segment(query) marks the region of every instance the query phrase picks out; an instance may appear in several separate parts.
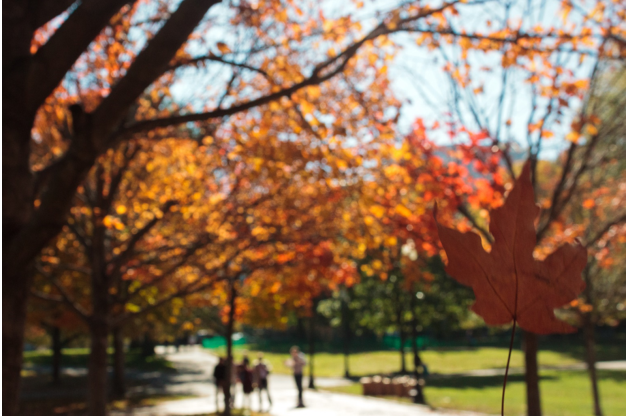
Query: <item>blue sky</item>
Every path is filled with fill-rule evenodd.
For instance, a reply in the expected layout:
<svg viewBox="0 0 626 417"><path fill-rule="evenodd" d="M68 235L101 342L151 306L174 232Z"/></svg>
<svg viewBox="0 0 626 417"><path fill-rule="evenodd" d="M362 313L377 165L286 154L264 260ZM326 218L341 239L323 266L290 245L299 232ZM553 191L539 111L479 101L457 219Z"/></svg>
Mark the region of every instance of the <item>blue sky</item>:
<svg viewBox="0 0 626 417"><path fill-rule="evenodd" d="M401 33L393 35L393 40L403 48L389 69L393 93L404 102L399 125L402 132L407 132L416 118L423 118L428 124L442 119L442 114L453 108L454 99L449 78L442 68L447 58L459 56L459 49L449 45L436 51L415 45L416 34ZM520 70L509 70L507 76L506 92L501 110L498 104L503 85L502 78L501 56L497 53L470 53L471 73L472 82L457 101L463 103L471 102L483 112L483 121L493 135L499 129L503 139L516 143L523 147L527 147L526 131L529 120L535 122L543 117L543 112L548 104L545 100L537 100L533 119L529 118L533 104L532 99L532 85L524 82L527 72ZM509 21L524 17L522 29L527 30L538 24L549 26L564 24L557 12L559 0L534 0L510 2L514 5L507 10L501 1L493 0L477 7L460 6L461 17L453 21L455 30L486 31L488 20L492 29L504 26L508 16ZM216 97L230 76L230 67L212 64L210 69L200 71L192 70L184 72L184 78L172 89L177 99L182 102L206 105L208 97ZM328 18L350 14L363 23L364 32L378 21L377 14L394 8L403 1L366 1L364 7L358 10L349 2L324 1L321 8ZM213 45L218 41L223 41L236 49L237 43L246 42L245 31L231 32L228 23L229 14L226 6L218 5L211 9L208 17L215 22L203 37L209 41L195 47L199 55L216 49ZM541 155L544 158L554 159L567 143L564 139L573 116L581 104L575 100L571 100L570 109L560 116L562 124L550 127L556 136L543 144ZM589 74L593 66L593 59L586 59L581 65L577 54L561 54L562 65L577 75ZM474 117L467 106L460 105L456 117L464 120L466 125L475 127ZM448 144L450 139L443 135L435 135L434 139L441 144ZM229 54L229 59L241 59L243 55ZM426 1L433 7L441 3L437 1ZM483 92L477 95L472 91L480 87ZM235 99L228 99L225 104L233 103ZM572 13L569 19L576 19L576 15ZM511 123L509 128L505 124L508 119ZM488 72L481 67L490 67Z"/></svg>

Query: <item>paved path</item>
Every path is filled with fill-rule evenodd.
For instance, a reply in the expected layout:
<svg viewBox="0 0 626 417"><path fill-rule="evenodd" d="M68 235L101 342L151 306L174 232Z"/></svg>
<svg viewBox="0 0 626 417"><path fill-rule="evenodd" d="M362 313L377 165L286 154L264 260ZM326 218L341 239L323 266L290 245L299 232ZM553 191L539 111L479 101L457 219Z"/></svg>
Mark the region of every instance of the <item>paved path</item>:
<svg viewBox="0 0 626 417"><path fill-rule="evenodd" d="M444 415L449 413L431 410L429 407L402 403L381 399L320 391L305 390L304 398L307 408L295 409L297 393L293 379L287 375L271 374L269 380L273 404L269 414L277 416L300 416L355 415L359 416L376 415ZM156 393L184 394L198 396L198 398L170 401L151 407L138 408L134 410L135 415L191 415L215 413L216 409L215 386L211 383L213 367L216 363L216 357L198 349L174 353L166 353L167 358L178 368L179 372L161 383L147 388ZM316 378L316 385L320 388L352 383L349 381L337 378ZM252 396L252 410L258 410L259 401L256 391ZM242 394L239 387L235 400L235 407L241 407ZM222 405L222 396L220 395L220 408ZM264 397L264 407L268 407ZM305 385L309 382L305 379Z"/></svg>

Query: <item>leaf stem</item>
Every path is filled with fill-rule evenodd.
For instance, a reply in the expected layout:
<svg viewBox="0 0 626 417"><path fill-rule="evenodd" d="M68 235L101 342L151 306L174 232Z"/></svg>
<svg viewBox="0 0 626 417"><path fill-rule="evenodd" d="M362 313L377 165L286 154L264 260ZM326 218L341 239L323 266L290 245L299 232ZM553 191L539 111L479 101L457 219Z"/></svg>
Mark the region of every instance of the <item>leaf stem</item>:
<svg viewBox="0 0 626 417"><path fill-rule="evenodd" d="M511 335L510 344L507 362L505 372L503 384L502 398L501 409L501 416L504 416L504 407L505 393L508 375L510 363L511 355L513 347L515 333L516 327L516 317L513 321L513 326Z"/></svg>

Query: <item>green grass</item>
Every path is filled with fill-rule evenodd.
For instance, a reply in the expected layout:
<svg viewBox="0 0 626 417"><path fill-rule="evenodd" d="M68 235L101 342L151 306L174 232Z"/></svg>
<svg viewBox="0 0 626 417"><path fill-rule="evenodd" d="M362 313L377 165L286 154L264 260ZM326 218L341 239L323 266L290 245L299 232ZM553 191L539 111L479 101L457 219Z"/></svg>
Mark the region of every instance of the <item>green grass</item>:
<svg viewBox="0 0 626 417"><path fill-rule="evenodd" d="M454 377L429 380L425 390L425 396L429 404L435 407L471 411L490 414L499 414L502 391L502 376L494 377ZM588 415L593 413L590 382L586 371L550 371L541 371L540 385L542 406L544 415ZM626 392L626 371L599 371L599 388L604 415L626 415L626 402L623 397ZM524 415L526 411L525 400L525 387L522 375L509 376L506 392L505 413L512 415ZM362 395L362 388L359 383L347 386L329 388L328 391ZM411 401L408 399L400 399L396 400Z"/></svg>
<svg viewBox="0 0 626 417"><path fill-rule="evenodd" d="M477 369L504 368L506 364L508 349L502 348L478 348L474 349L455 349L421 352L422 359L427 365L430 373L458 373ZM384 373L385 374L397 372L400 368L400 354L395 351L374 351L376 352L358 353L350 355L349 364L351 374L358 376ZM342 354L332 353L316 353L314 360L316 376L325 377L342 377L344 372L344 359ZM578 359L567 353L561 353L553 351L540 351L539 356L539 363L543 366L563 366L580 363ZM289 357L288 353L280 354L265 351L264 356L272 366L275 373L289 373L290 369L284 365L284 361ZM523 367L523 353L519 350L514 350L511 359L511 367ZM247 351L245 347L234 349L235 360L239 361L246 351L253 361L257 355L256 351ZM408 369L412 368L412 354L406 353L405 358ZM219 355L225 355L224 349L212 350Z"/></svg>
<svg viewBox="0 0 626 417"><path fill-rule="evenodd" d="M175 370L171 363L164 358L158 355L143 357L137 349L126 352L125 359L125 364L128 369L147 371L173 371ZM89 348L73 348L69 349L64 349L61 363L63 367L86 367L88 362L89 352ZM52 350L38 350L32 351L24 352L24 364L41 365L51 366L52 360ZM109 348L109 363L112 363L112 356L113 350Z"/></svg>

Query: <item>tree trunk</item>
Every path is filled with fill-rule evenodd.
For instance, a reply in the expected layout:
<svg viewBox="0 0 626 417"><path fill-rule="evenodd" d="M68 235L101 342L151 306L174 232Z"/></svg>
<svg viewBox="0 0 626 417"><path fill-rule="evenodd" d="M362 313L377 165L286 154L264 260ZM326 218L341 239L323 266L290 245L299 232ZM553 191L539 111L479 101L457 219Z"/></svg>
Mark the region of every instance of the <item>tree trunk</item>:
<svg viewBox="0 0 626 417"><path fill-rule="evenodd" d="M106 415L107 409L107 367L108 357L107 352L109 331L105 320L93 318L90 327L91 339L88 374L88 414L96 416L101 415Z"/></svg>
<svg viewBox="0 0 626 417"><path fill-rule="evenodd" d="M34 123L35 112L28 107L27 81L31 59L30 47L33 31L30 19L30 6L27 2L7 0L3 2L2 28L3 42L2 121L2 261L2 389L3 393L2 404L3 414L17 414L18 410L27 301L32 279L32 265L33 253L38 248L19 243L20 234L27 225L33 211L33 196L34 186L30 163L31 130Z"/></svg>
<svg viewBox="0 0 626 417"><path fill-rule="evenodd" d="M113 396L116 398L125 398L126 394L125 375L125 362L124 341L122 333L122 329L120 327L113 329L113 340L114 350L113 363L114 361L113 370Z"/></svg>
<svg viewBox="0 0 626 417"><path fill-rule="evenodd" d="M345 294L345 297L342 297L342 303L341 307L342 315L342 325L344 332L344 378L350 378L349 360L350 348L350 338L351 334L350 329L349 312L348 305L346 300L347 294Z"/></svg>
<svg viewBox="0 0 626 417"><path fill-rule="evenodd" d="M54 326L51 328L52 350L52 382L56 383L60 381L62 350L63 345L61 339L61 334L59 326Z"/></svg>
<svg viewBox="0 0 626 417"><path fill-rule="evenodd" d="M595 333L594 329L596 321L594 319L595 306L593 304L594 282L592 281L590 272L591 266L588 264L585 269L583 275L586 285L584 293L586 299L586 303L593 306L592 312L582 313L583 335L586 354L586 362L592 388L592 392L594 403L594 414L598 416L602 415L597 377L595 343Z"/></svg>
<svg viewBox="0 0 626 417"><path fill-rule="evenodd" d="M526 395L527 393L527 415L532 416L538 416L542 415L541 410L538 367L537 354L538 348L537 335L529 332L524 332L524 339L525 365Z"/></svg>
<svg viewBox="0 0 626 417"><path fill-rule="evenodd" d="M141 347L141 355L145 358L150 357L155 355L155 344L153 340L149 331L145 331Z"/></svg>
<svg viewBox="0 0 626 417"><path fill-rule="evenodd" d="M413 362L415 378L417 383L415 387L416 391L416 394L413 399L415 403L421 404L425 404L425 397L424 397L421 374L420 370L422 363L419 353L417 343L417 315L415 311L415 296L411 296L411 312L412 316L411 329L412 346L413 354Z"/></svg>
<svg viewBox="0 0 626 417"><path fill-rule="evenodd" d="M230 297L229 304L230 308L228 316L228 320L226 332L227 352L225 385L227 388L224 392L224 415L231 415L231 379L234 365L232 348L233 348L232 338L234 326L234 319L236 303L236 292L234 280L230 280Z"/></svg>
<svg viewBox="0 0 626 417"><path fill-rule="evenodd" d="M403 374L407 373L406 369L405 350L406 335L405 335L402 310L400 306L399 299L398 301L397 320L398 332L399 330L400 343L399 350L401 358L401 368L400 372Z"/></svg>
<svg viewBox="0 0 626 417"><path fill-rule="evenodd" d="M298 343L298 344L303 343L306 339L306 334L305 325L303 319L300 317L296 317L296 336Z"/></svg>
<svg viewBox="0 0 626 417"><path fill-rule="evenodd" d="M314 310L309 320L310 329L309 330L309 382L308 389L316 389L315 385L314 376L314 365L315 343L315 310Z"/></svg>
<svg viewBox="0 0 626 417"><path fill-rule="evenodd" d="M602 415L597 378L596 365L595 338L593 321L590 314L583 314L583 326L586 355L586 361L592 388L592 392L594 403L594 413L597 417Z"/></svg>
<svg viewBox="0 0 626 417"><path fill-rule="evenodd" d="M2 410L4 415L14 415L18 413L19 396L21 379L21 372L23 356L23 343L26 315L27 298L30 282L28 268L23 268L24 275L10 275L4 265L11 262L7 257L3 257L3 271L2 284L3 290L2 311L2 364L3 368L2 385L3 395Z"/></svg>

